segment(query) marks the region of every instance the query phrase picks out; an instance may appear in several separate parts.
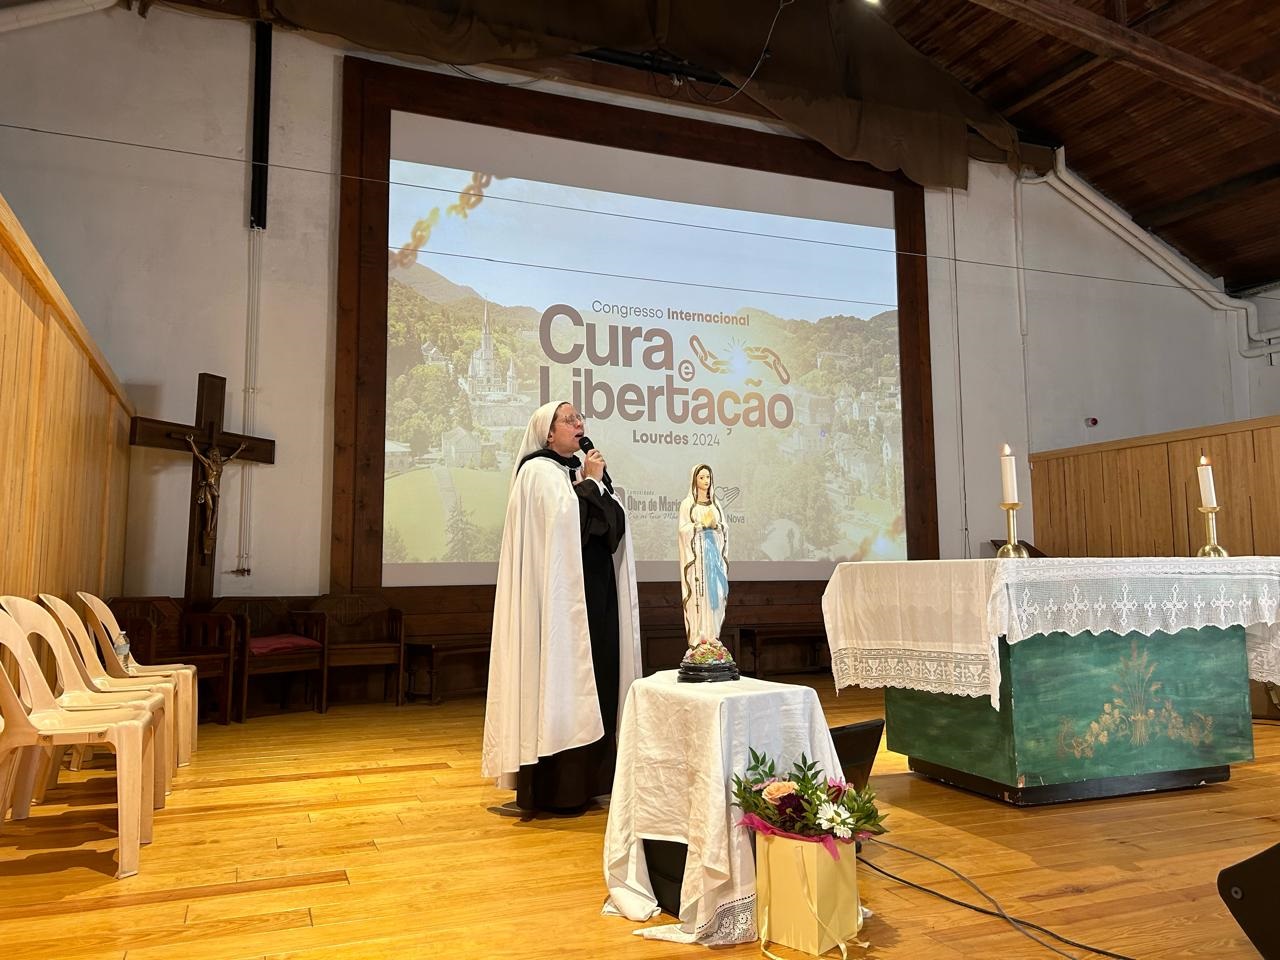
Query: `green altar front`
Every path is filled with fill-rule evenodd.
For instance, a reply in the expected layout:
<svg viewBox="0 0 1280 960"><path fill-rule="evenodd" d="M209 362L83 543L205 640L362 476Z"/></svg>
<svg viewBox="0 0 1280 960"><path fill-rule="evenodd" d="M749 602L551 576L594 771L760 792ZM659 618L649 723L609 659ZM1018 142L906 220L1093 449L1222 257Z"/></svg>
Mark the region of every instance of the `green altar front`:
<svg viewBox="0 0 1280 960"><path fill-rule="evenodd" d="M1229 765L1254 758L1244 627L1206 627L1169 634L1035 634L1012 646L1000 638L1000 709L993 709L989 699L886 688L887 748L908 756L912 771L1020 805L1118 795L1228 780Z"/></svg>

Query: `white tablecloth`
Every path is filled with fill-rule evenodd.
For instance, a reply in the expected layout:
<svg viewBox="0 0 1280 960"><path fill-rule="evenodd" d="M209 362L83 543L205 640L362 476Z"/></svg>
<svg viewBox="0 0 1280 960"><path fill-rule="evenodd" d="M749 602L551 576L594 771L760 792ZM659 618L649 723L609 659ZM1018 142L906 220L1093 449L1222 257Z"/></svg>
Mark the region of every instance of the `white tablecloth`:
<svg viewBox="0 0 1280 960"><path fill-rule="evenodd" d="M817 695L812 688L745 678L735 682L678 684L676 670L635 681L628 692L619 733L619 752L605 840L604 870L610 898L604 911L642 922L658 913L643 850L643 838L687 843L688 853L682 885L679 924L644 929L644 937L716 945L754 941L755 871L750 830L735 825L742 814L732 803L732 776L746 772L749 748L770 755L782 776L803 753L831 776L841 775L838 759Z"/></svg>
<svg viewBox="0 0 1280 960"><path fill-rule="evenodd" d="M824 594L823 606L836 686L896 687L967 696L988 696L996 707L1000 680L998 642L1002 635L1012 644L1032 635L1056 632L1071 634L1175 632L1186 628L1246 626L1250 677L1280 683L1280 557L1234 558L1092 558L868 562L839 564Z"/></svg>

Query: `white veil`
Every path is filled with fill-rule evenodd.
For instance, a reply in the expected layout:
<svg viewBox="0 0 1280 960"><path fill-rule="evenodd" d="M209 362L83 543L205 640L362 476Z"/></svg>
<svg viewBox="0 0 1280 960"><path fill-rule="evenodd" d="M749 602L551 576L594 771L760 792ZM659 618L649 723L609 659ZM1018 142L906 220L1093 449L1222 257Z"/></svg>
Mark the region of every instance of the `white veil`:
<svg viewBox="0 0 1280 960"><path fill-rule="evenodd" d="M510 486L514 485L519 466L525 457L545 448L556 410L570 401L552 401L537 408L529 420L511 475Z"/></svg>

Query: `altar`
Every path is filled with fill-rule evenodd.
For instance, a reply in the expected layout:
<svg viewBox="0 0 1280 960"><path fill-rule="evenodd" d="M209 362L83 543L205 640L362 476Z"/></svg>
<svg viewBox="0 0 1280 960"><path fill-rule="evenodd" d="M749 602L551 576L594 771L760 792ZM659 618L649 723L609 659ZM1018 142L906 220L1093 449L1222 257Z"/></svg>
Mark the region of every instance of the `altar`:
<svg viewBox="0 0 1280 960"><path fill-rule="evenodd" d="M1253 759L1248 679L1280 681L1280 558L1030 559L848 563L837 567L822 600L836 686L885 687L887 747L908 756L911 770L1019 805L1108 796L1227 780L1231 764Z"/></svg>
<svg viewBox="0 0 1280 960"><path fill-rule="evenodd" d="M641 922L656 916L658 907L645 853L645 839L688 845L680 893L679 924L644 928L643 935L654 939L717 946L755 941L755 865L751 831L736 824L742 813L732 806L732 778L745 772L751 750L767 753L785 770L803 754L831 776L841 776L839 760L816 693L812 688L748 678L721 683L679 683L674 669L635 681L627 694L619 734L619 750L605 839L604 871L610 897L604 912Z"/></svg>

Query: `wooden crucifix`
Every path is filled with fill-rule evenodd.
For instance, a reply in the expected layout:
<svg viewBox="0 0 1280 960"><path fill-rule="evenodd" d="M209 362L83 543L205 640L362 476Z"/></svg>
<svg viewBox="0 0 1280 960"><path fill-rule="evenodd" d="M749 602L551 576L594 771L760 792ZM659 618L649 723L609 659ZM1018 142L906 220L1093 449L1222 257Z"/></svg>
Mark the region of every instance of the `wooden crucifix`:
<svg viewBox="0 0 1280 960"><path fill-rule="evenodd" d="M130 441L132 445L179 451L193 456L193 463L185 590L186 600L212 600L220 485L223 468L233 459L274 464L274 441L222 431L226 378L203 372L199 376L194 426L135 416L131 420Z"/></svg>

